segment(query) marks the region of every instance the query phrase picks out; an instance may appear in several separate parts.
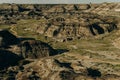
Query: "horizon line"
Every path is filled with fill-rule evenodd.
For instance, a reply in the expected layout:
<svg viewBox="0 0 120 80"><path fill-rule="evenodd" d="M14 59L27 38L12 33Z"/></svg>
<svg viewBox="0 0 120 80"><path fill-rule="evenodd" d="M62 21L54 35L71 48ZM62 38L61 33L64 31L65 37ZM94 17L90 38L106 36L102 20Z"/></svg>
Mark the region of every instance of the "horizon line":
<svg viewBox="0 0 120 80"><path fill-rule="evenodd" d="M1 4L96 4L109 3L120 3L120 2L95 2L83 3L85 2L81 3L9 3L5 2L7 3L0 3Z"/></svg>

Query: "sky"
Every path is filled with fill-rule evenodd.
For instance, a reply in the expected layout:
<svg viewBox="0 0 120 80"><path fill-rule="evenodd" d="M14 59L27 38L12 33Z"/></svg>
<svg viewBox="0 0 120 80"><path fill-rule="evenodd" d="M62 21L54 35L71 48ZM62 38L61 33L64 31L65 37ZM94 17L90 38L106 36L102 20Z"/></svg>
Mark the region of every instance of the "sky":
<svg viewBox="0 0 120 80"><path fill-rule="evenodd" d="M68 4L75 3L73 4L86 3L91 3L89 2L93 3L97 3L108 2L120 2L120 0L0 0L0 3L12 3L25 4L37 4L35 3L40 4Z"/></svg>

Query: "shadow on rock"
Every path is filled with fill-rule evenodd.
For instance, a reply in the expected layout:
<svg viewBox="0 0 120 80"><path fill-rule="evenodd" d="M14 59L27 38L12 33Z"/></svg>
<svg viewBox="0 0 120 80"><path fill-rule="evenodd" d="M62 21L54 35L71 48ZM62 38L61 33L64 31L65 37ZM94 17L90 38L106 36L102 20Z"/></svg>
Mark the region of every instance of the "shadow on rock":
<svg viewBox="0 0 120 80"><path fill-rule="evenodd" d="M6 50L0 50L0 67L1 69L4 68L11 66L17 65L18 64L18 60L19 62L22 58L14 53L11 52Z"/></svg>
<svg viewBox="0 0 120 80"><path fill-rule="evenodd" d="M56 49L57 54L61 54L67 52L69 52L69 50L65 49Z"/></svg>
<svg viewBox="0 0 120 80"><path fill-rule="evenodd" d="M17 37L12 34L7 30L0 30L0 47L6 47L6 46L18 44L20 41Z"/></svg>
<svg viewBox="0 0 120 80"><path fill-rule="evenodd" d="M96 24L92 24L91 26L90 24L90 30L93 35L96 35L98 33L99 34L101 34L105 33L103 28ZM94 31L95 30L97 30L97 33Z"/></svg>
<svg viewBox="0 0 120 80"><path fill-rule="evenodd" d="M77 76L77 74L72 71L61 71L59 74L61 78L61 80L74 80L75 76Z"/></svg>
<svg viewBox="0 0 120 80"><path fill-rule="evenodd" d="M19 38L20 40L20 42L28 40L36 40L33 38Z"/></svg>
<svg viewBox="0 0 120 80"><path fill-rule="evenodd" d="M88 68L87 71L88 72L88 76L95 77L101 77L101 72L99 70L95 69Z"/></svg>
<svg viewBox="0 0 120 80"><path fill-rule="evenodd" d="M67 62L60 62L59 60L55 59L55 63L56 63L61 67L63 67L73 69L71 66L71 63Z"/></svg>

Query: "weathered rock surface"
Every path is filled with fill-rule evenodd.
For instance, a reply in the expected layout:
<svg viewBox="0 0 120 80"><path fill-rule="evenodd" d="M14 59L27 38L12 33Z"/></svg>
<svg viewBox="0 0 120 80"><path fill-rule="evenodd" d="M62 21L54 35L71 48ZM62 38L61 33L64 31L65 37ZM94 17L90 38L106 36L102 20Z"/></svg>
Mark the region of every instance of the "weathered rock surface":
<svg viewBox="0 0 120 80"><path fill-rule="evenodd" d="M18 38L11 33L7 30L1 30L0 33L0 44L1 48L4 47L8 47L9 45L10 49L7 49L13 52L14 54L14 52L19 55L21 55L21 57L26 58L35 58L33 59L38 58L39 58L51 56L56 54L56 51L49 45L48 44L41 41L35 40L26 40L21 42L21 39Z"/></svg>
<svg viewBox="0 0 120 80"><path fill-rule="evenodd" d="M35 73L34 76L37 76L33 78L37 78L43 80L68 80L68 79L71 80L78 80L83 79L90 80L88 79L92 80L96 79L100 80L107 79L105 80L114 79L119 79L120 77L120 76L110 74L109 76L105 75L102 74L102 72L96 69L92 68L87 68L83 65L85 64L80 64L84 62L81 61L80 63L76 63L76 60L74 63L74 60L72 61L70 66L72 67L70 68L65 66L65 63L68 64L65 62L63 62L59 61L61 62L61 66L57 63L56 63L55 59L45 58L46 59L41 59L33 62L27 65L24 65L24 71L20 71L16 76L16 79L21 80L25 79L29 79L29 77L33 72ZM74 70L76 67L77 71ZM71 65L73 64L74 66Z"/></svg>
<svg viewBox="0 0 120 80"><path fill-rule="evenodd" d="M30 4L1 4L0 7L0 17L4 17L0 19L0 22L3 23L8 23L12 24L10 23L14 22L14 20L24 19L35 18L39 19L40 18L43 16L47 18L47 15L45 14L63 14L61 13L71 14L69 15L76 13L78 14L82 12L88 12L100 14L109 15L120 15L119 12L120 11L119 6L120 3L104 3L100 4L73 4L63 5L65 4L61 5L63 4L55 5L46 5Z"/></svg>
<svg viewBox="0 0 120 80"><path fill-rule="evenodd" d="M81 4L59 5L44 5L34 4L36 5L30 4L0 4L0 26L5 24L9 25L14 24L14 26L10 29L15 33L20 33L19 29L28 32L33 33L33 35L37 33L38 37L42 34L49 42L49 38L53 40L53 46L62 47L71 51L69 53L53 56L57 53L51 46L46 43L36 40L32 40L26 39L28 40L20 39L20 40L9 32L5 30L0 30L0 68L4 68L6 70L0 70L0 80L96 80L120 80L120 74L119 51L120 53L119 46L119 39L116 39L112 46L111 45L110 40L101 38L105 41L99 40L95 40L91 39L89 43L89 38L86 42L83 40L77 41L77 40L70 43L68 42L64 43L58 42L55 40L62 41L70 41L76 39L87 38L97 36L102 34L109 33L106 37L111 36L113 38L119 36L119 33L113 34L112 35L112 31L119 30L119 19L116 18L117 17L119 18L119 3L105 3L101 4ZM17 22L22 19L31 20L28 28L27 22ZM33 18L37 23L31 25ZM58 49L59 53L65 52ZM19 28L15 25L20 25ZM22 40L22 42L19 41Z"/></svg>
<svg viewBox="0 0 120 80"><path fill-rule="evenodd" d="M51 56L56 54L56 52L51 46L46 43L40 41L34 40L26 40L28 41L24 41L19 45L21 50L21 56L24 58L30 58L35 59L45 57Z"/></svg>
<svg viewBox="0 0 120 80"><path fill-rule="evenodd" d="M104 34L111 31L116 30L116 29L118 26L117 20L112 17L111 17L108 15L102 15L102 13L110 14L108 13L111 11L115 11L113 12L118 13L119 11L119 3L112 3L114 4L108 3L104 3L102 4L70 4L66 5L62 4L58 5L47 5L29 4L1 4L0 7L0 23L3 24L16 24L18 20L25 19L33 19L38 20L43 19L44 21L44 22L34 27L34 32L36 32L45 36L50 37L57 40L58 41L65 41L69 40L78 39L95 36L100 34ZM112 7L112 9L108 9L110 7ZM117 16L119 16L119 14L114 15ZM100 10L103 9L105 10ZM107 7L107 11L106 10ZM31 30L33 30L32 28Z"/></svg>

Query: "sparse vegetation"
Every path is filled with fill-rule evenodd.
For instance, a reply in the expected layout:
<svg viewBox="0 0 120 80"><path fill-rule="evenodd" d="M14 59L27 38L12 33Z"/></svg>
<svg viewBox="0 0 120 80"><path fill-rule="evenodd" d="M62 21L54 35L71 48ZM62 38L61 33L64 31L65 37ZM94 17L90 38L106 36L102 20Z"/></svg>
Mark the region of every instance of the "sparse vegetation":
<svg viewBox="0 0 120 80"><path fill-rule="evenodd" d="M14 80L19 78L21 80L27 79L54 80L79 80L86 79L84 80L93 79L107 79L111 80L114 78L117 80L120 78L120 45L119 39L120 35L120 30L119 13L116 11L115 13L116 8L119 3L105 3L101 4L97 4L87 5L82 4L72 5L74 4L66 5L43 5L35 4L37 5L29 4L7 4L0 6L0 43L5 44L6 42L6 46L1 45L0 48L0 68L4 69L6 70L0 70L0 80L7 79ZM6 29L10 33L6 34L2 33L2 29ZM9 34L12 34L15 38L12 38ZM20 58L20 60L16 61L15 58ZM111 9L105 10L110 7ZM16 38L19 42L15 41ZM19 64L14 64L17 62Z"/></svg>

